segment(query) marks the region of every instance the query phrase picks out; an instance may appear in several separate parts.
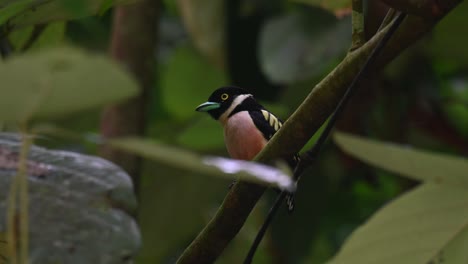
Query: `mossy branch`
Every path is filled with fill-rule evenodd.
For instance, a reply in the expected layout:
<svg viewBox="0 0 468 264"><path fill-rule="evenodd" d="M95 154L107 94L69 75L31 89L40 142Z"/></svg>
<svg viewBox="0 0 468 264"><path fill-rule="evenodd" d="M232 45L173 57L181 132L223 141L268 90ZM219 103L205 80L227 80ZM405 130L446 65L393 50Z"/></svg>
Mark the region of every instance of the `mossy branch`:
<svg viewBox="0 0 468 264"><path fill-rule="evenodd" d="M257 161L265 162L280 158L289 157L298 152L302 147L318 129L332 112L344 93L346 88L357 73L375 46L388 30L387 26L361 47L349 53L336 68L317 84L299 107L285 123L256 158ZM238 182L228 193L217 213L191 244L186 249L179 258L177 263L183 264L190 263L213 263L242 227L247 217L265 190L263 186L242 182ZM442 16L437 19L427 19L415 16L409 16L386 46L377 61L372 67L377 70L383 67L410 45L419 39L435 25ZM457 0L446 1L453 3L452 7L456 7ZM447 9L444 15L451 10Z"/></svg>

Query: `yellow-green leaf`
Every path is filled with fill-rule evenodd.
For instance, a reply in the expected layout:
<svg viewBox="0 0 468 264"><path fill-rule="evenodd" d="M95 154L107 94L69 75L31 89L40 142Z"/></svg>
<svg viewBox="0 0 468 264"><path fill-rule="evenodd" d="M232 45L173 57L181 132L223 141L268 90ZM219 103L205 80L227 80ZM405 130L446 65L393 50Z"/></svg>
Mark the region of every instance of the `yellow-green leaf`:
<svg viewBox="0 0 468 264"><path fill-rule="evenodd" d="M286 190L290 192L294 192L296 187L294 182L291 177L280 170L263 164L247 161L230 159L219 157L201 157L191 152L161 144L153 141L141 138L120 138L113 139L108 142L111 146L143 157L152 160L157 161L182 170L197 172L207 175L232 179L238 179L257 183L269 186L274 186L282 190Z"/></svg>
<svg viewBox="0 0 468 264"><path fill-rule="evenodd" d="M21 55L11 58L0 65L0 77L2 84L0 91L0 121L9 122L23 122L33 119L47 119L61 117L68 114L114 102L136 95L139 91L136 82L117 64L102 55L92 54L73 48L59 48L51 50Z"/></svg>
<svg viewBox="0 0 468 264"><path fill-rule="evenodd" d="M468 192L465 188L427 183L403 195L380 210L350 236L338 253L328 264L372 264L376 263L383 264L427 264L432 259L436 258L441 250L447 246L455 236L462 234L468 223Z"/></svg>
<svg viewBox="0 0 468 264"><path fill-rule="evenodd" d="M468 160L463 158L449 155L432 153L412 148L411 146L404 146L367 139L340 132L334 133L334 140L339 147L345 152L371 165L391 171L416 180L438 182L436 183L467 187L468 189Z"/></svg>

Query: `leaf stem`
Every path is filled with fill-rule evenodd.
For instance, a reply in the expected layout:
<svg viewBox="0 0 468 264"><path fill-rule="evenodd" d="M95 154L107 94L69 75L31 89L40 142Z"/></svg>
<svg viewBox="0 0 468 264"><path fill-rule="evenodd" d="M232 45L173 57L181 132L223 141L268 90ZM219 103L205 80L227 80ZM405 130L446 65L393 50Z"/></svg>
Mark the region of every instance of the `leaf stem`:
<svg viewBox="0 0 468 264"><path fill-rule="evenodd" d="M16 175L12 178L8 200L7 217L7 235L8 255L10 263L14 264L19 263L29 263L28 259L29 235L29 199L28 190L27 163L29 151L32 144L32 137L26 133L26 126L22 126L22 142L19 155L18 166ZM19 210L17 210L16 202L18 198L19 202ZM15 236L19 233L19 239ZM19 249L19 256L17 250L17 245Z"/></svg>

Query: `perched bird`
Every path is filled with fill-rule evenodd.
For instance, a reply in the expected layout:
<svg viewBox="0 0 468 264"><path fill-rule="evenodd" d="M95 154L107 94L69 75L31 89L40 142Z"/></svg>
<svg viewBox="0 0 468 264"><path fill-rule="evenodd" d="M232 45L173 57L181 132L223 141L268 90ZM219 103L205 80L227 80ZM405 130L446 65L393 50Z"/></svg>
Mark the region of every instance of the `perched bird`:
<svg viewBox="0 0 468 264"><path fill-rule="evenodd" d="M213 118L222 124L224 131L225 144L228 152L233 159L252 160L264 147L271 138L282 126L282 121L256 101L253 96L244 89L232 86L227 86L216 89L210 96L207 102L200 104L195 110L201 112L206 112ZM297 161L297 157L293 157L287 162L293 167ZM288 207L290 211L293 209L292 197L288 198Z"/></svg>

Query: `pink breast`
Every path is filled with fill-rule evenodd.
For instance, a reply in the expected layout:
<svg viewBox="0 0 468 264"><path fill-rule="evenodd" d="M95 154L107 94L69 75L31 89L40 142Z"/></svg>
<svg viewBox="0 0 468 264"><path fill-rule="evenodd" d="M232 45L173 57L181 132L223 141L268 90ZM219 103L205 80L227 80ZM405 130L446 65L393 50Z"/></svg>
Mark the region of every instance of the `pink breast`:
<svg viewBox="0 0 468 264"><path fill-rule="evenodd" d="M229 118L224 126L224 132L226 147L231 157L235 159L250 160L254 158L261 150L265 146L267 142L260 131L256 127L247 111L244 111L237 113Z"/></svg>

